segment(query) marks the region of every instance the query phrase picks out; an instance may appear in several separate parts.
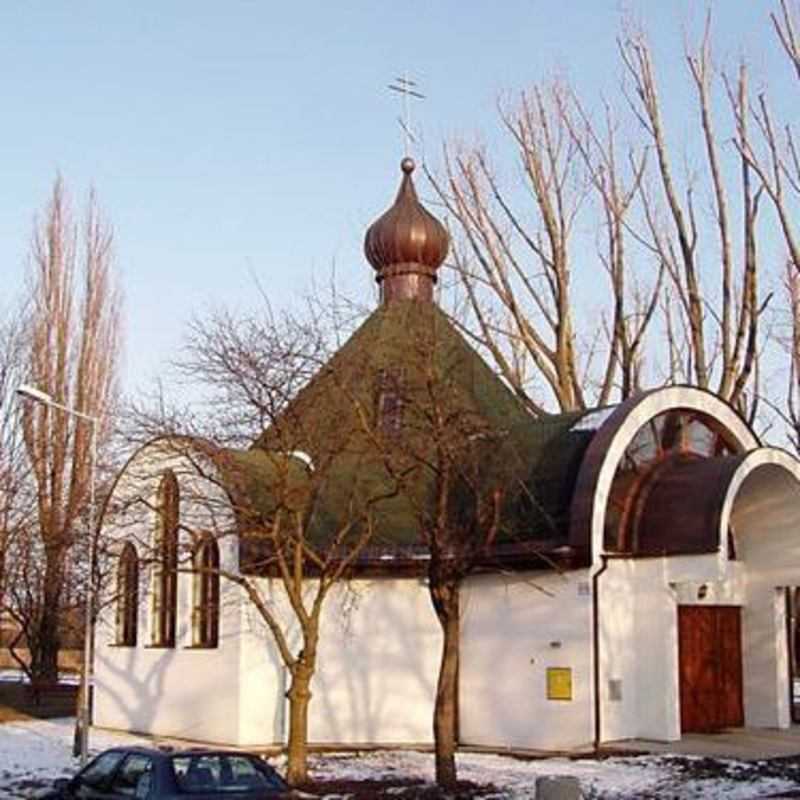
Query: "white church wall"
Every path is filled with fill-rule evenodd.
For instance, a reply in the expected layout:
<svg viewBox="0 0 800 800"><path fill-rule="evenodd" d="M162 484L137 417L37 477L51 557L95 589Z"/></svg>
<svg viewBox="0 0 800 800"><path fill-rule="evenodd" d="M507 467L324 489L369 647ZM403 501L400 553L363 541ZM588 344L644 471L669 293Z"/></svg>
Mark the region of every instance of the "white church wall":
<svg viewBox="0 0 800 800"><path fill-rule="evenodd" d="M570 748L592 742L591 591L587 570L577 570L562 574L545 573L475 576L467 581L463 595L459 710L460 738L463 744L540 749ZM548 668L566 668L571 670L571 699L548 699Z"/></svg>
<svg viewBox="0 0 800 800"><path fill-rule="evenodd" d="M742 606L746 603L747 593L747 577L745 565L738 561L728 561L724 567L724 571L720 571L714 576L710 568L703 570L707 575L696 574L701 571L681 571L681 581L671 583L677 605L711 605ZM711 557L704 557L705 564L709 565ZM667 574L671 581L676 580L671 572Z"/></svg>
<svg viewBox="0 0 800 800"><path fill-rule="evenodd" d="M324 604L317 672L313 680L309 720L309 739L315 743L387 743L430 743L432 715L442 636L430 602L427 586L419 580L378 578L370 580L357 580L333 589ZM272 638L252 608L244 611L246 634L242 641L240 690L243 698L241 743L253 745L281 741L286 738L286 709L283 694L289 679L279 661ZM300 647L297 631L278 580L260 584L284 620L288 620L293 649Z"/></svg>
<svg viewBox="0 0 800 800"><path fill-rule="evenodd" d="M726 574L727 564L717 553L700 555L674 555L661 561L660 573L664 581L675 586L693 584L710 584L718 581ZM697 599L689 597L686 601L690 603Z"/></svg>
<svg viewBox="0 0 800 800"><path fill-rule="evenodd" d="M739 559L747 568L747 600L742 617L743 665L743 685L745 724L754 727L788 727L790 723L788 653L785 588L800 586L800 467L782 451L764 448L749 457L749 463L743 464L741 482L733 486L730 492L732 498L731 519Z"/></svg>
<svg viewBox="0 0 800 800"><path fill-rule="evenodd" d="M726 577L720 577L718 557L714 554L705 555L646 559L612 559L599 579L600 635L599 639L601 712L601 739L606 741L630 738L639 738L668 741L680 738L680 698L678 648L678 605L742 605L746 596L744 573L741 565L731 564Z"/></svg>
<svg viewBox="0 0 800 800"><path fill-rule="evenodd" d="M785 603L782 590L766 586L751 585L752 598L744 608L742 620L743 658L743 692L745 724L751 727L784 728L790 725L788 698L789 691L788 678L789 673L786 634Z"/></svg>
<svg viewBox="0 0 800 800"><path fill-rule="evenodd" d="M199 741L237 743L239 734L237 679L240 646L238 602L234 592L222 592L225 599L221 616L219 647L211 649L192 648L187 622L191 617L191 607L186 604L188 576L180 575L179 580L178 625L175 648L154 648L142 642L136 647L119 647L115 645L113 620L104 619L97 632L95 662L94 724L101 727L147 733ZM148 630L148 615L145 607L140 613L139 624L140 639Z"/></svg>
<svg viewBox="0 0 800 800"><path fill-rule="evenodd" d="M222 579L218 648L194 648L192 641L192 574L178 571L176 640L174 647L154 647L151 584L152 539L156 524L156 499L159 479L167 467L177 472L182 499L202 490L219 502L214 506L193 508L192 523L197 530L221 531L220 525L233 523L232 518L223 522L225 501L220 491L206 481L201 485L183 459L156 444L143 449L128 465L114 488L114 500L123 507L126 501L140 499L103 529L116 543L111 552L118 552L124 542L132 542L140 558L140 574L137 643L135 647L116 646L115 560L110 563L110 579L103 592L100 618L96 629L94 671L94 725L201 741L236 743L240 737L237 676L240 657L241 602L239 589ZM222 536L218 540L222 568L238 569L235 538ZM182 541L189 534L180 531Z"/></svg>
<svg viewBox="0 0 800 800"><path fill-rule="evenodd" d="M639 595L641 576L640 563L633 560L615 560L609 562L605 572L600 573L597 580L599 608L599 682L601 709L600 718L600 739L604 741L635 736L636 718L640 710L637 674L640 658L652 656L657 663L660 644L656 644L657 653L645 655L645 647L634 646L637 630L636 617L639 603L646 602ZM650 613L658 613L658 602L651 603Z"/></svg>

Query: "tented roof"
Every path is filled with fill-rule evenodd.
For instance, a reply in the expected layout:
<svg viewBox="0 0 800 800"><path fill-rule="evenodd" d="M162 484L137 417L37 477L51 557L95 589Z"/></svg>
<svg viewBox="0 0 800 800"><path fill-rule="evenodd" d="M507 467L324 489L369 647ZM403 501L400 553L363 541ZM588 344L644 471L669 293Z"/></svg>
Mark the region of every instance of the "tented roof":
<svg viewBox="0 0 800 800"><path fill-rule="evenodd" d="M317 537L336 529L353 498L375 495L391 484L372 435L380 428L377 398L388 375L399 382L403 403L403 427L397 436L416 437L421 453L437 428L429 423L426 409L438 404L450 416L454 433L475 442L463 450L477 455L485 482L504 487L502 527L497 540L499 552L555 548L567 542L567 514L575 475L593 431L576 426L581 413L535 418L468 343L436 304L396 300L377 309L294 399L277 422L254 443L251 454L240 461L244 468L264 475L265 463L274 463L276 454L303 451L323 477L314 477L317 506L314 523ZM416 552L421 542L424 513L434 513L435 479L430 470L417 468L412 490L381 501L376 507L379 530L372 550ZM383 436L381 446L392 448L392 436ZM271 500L261 495L258 502L268 510ZM271 455L264 462L258 451Z"/></svg>

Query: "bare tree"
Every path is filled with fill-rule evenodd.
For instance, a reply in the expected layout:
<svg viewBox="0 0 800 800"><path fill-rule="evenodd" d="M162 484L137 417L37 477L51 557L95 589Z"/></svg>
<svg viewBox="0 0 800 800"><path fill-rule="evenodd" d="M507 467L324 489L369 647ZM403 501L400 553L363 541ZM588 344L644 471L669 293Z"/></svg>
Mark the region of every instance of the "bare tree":
<svg viewBox="0 0 800 800"><path fill-rule="evenodd" d="M30 254L30 301L25 324L24 381L47 393L57 402L100 419L99 442L105 442L110 430L108 413L116 400L119 347L119 295L114 283L111 229L100 215L94 194L90 194L86 214L80 225L73 220L62 179L55 180L49 203L35 225ZM29 670L34 680L57 681L62 619L65 606L76 604L77 597L69 597L71 578L77 567L71 556L78 540L90 541L87 513L91 464L91 431L88 424L43 404L25 403L22 413L22 428L26 455L31 467L37 517L26 527L26 540L16 552L23 562L16 566L26 572L27 605L16 609L26 630L30 656Z"/></svg>
<svg viewBox="0 0 800 800"><path fill-rule="evenodd" d="M16 400L15 391L22 381L23 369L24 333L21 310L8 308L0 319L0 611L7 612L7 595L9 554L16 545L16 541L29 520L30 496L26 494L28 469L24 455L19 423L20 409Z"/></svg>
<svg viewBox="0 0 800 800"><path fill-rule="evenodd" d="M772 12L770 16L778 38L798 77L800 80L800 41L797 34L798 20L800 13L796 2L792 3L788 0L780 0L778 13Z"/></svg>
<svg viewBox="0 0 800 800"><path fill-rule="evenodd" d="M523 192L503 184L483 148L445 150L444 176L431 178L450 215L455 237L452 261L470 305L473 337L489 351L502 375L535 413L543 413L550 404L543 388L562 412L607 403L618 386L623 397L638 389L645 336L654 314L661 278L659 269L648 289L645 281L630 278L626 241L631 208L646 165L644 152L618 140L618 124L609 105L602 129L593 122L574 90L562 80L522 93L517 104L500 105L501 126L510 134L513 152L522 170ZM575 228L580 215L588 205L599 211L603 222L599 260L608 276L609 314L581 337L575 286L575 274L589 276L593 268L585 257L576 258ZM533 201L527 208L523 203L526 197Z"/></svg>
<svg viewBox="0 0 800 800"><path fill-rule="evenodd" d="M716 239L698 223L696 202L699 187L690 175L681 191L673 169L666 127L662 118L659 87L649 45L643 32L628 29L619 41L619 52L633 91L626 92L629 105L656 154L655 171L648 190L640 191L645 225L643 237L671 277L680 317L687 331L686 353L688 368L682 378L703 388L712 388L722 397L742 409L746 404L746 391L755 373L758 350L758 322L764 305L759 303L757 284L757 223L761 189L753 189L752 172L747 159L740 157L740 186L726 182L720 154L722 140L715 127L711 97L712 82L722 80L729 96L734 125L736 147L741 153L749 148L747 70L743 63L735 81L714 71L711 49L711 18L709 13L700 46L685 55L697 103L700 139L705 156ZM729 196L733 189L741 199L743 220L740 258L735 258L735 244ZM703 265L703 261L719 261L719 292L716 296L702 287L711 283L718 270ZM756 409L748 409L752 418Z"/></svg>
<svg viewBox="0 0 800 800"><path fill-rule="evenodd" d="M783 401L778 401L768 393L763 397L766 404L785 427L792 445L796 450L800 445L797 436L797 371L798 361L797 312L797 276L800 272L800 236L795 222L800 198L800 164L794 127L791 120L783 121L769 97L768 89L764 88L751 100L741 88L743 79L740 72L740 88L738 92L728 86L728 96L737 121L737 135L733 141L743 166L743 172L753 184L756 201L763 195L771 208L777 221L778 235L785 247L789 274L784 278L789 312L789 334L781 336L779 330L785 323L782 307L776 311L776 331L771 338L789 358L789 369L782 369ZM775 35L794 75L800 80L800 64L797 31L800 8L794 0L779 0L770 16ZM753 238L752 247L755 261L755 242Z"/></svg>
<svg viewBox="0 0 800 800"><path fill-rule="evenodd" d="M683 381L711 389L752 417L756 416L760 320L770 296L760 296L758 240L766 233L759 213L763 194L780 203L793 164L789 144L763 168L753 154L753 118L762 139L771 129L767 112L753 113L744 63L733 78L713 65L710 15L698 46L685 49L685 64L697 111L679 151L688 146L700 161L697 169L675 170L678 148L672 137L672 125L663 118L661 91L646 34L627 25L618 41L624 79L619 98L602 100L600 120L591 112L595 105L563 80L532 87L512 103L501 103L500 116L523 182L518 186L502 178L502 172L484 148L446 147L441 176L430 176L447 210L455 240L452 263L472 314L466 330L492 357L498 370L536 414L555 406L563 412L620 400L650 383ZM585 229L596 231L597 257L587 258ZM775 20L788 47L793 39L791 23ZM784 231L791 230L791 213L779 213ZM581 284L593 287L591 308L581 290ZM723 97L724 125L719 124L718 97Z"/></svg>
<svg viewBox="0 0 800 800"><path fill-rule="evenodd" d="M312 681L317 670L322 614L331 591L349 578L372 540L380 504L397 495L397 485L368 446L370 422L360 398L350 394L353 377L334 360L328 362L330 340L316 318L301 322L287 315L277 318L267 309L263 314L241 319L221 311L206 321L193 322L178 373L204 386L206 407L196 416L137 409L138 437L148 440L158 437L157 446L166 461L176 460L182 498L179 530L185 534L176 569L214 573L240 590L265 626L290 677L287 781L293 786L307 782L308 718ZM233 538L239 553L239 570L230 569L221 563L197 566L194 550L204 534L220 542ZM327 385L327 406L310 413L301 388L307 393L309 385ZM124 502L148 506L147 493ZM144 487L148 476L142 473L139 483ZM377 469L360 467L370 461ZM149 460L143 469L154 469Z"/></svg>
<svg viewBox="0 0 800 800"><path fill-rule="evenodd" d="M405 527L416 531L416 541L410 546L427 572L429 595L443 636L433 715L436 779L441 786L453 787L457 777L455 758L458 728L458 673L461 621L460 593L463 582L479 566L500 569L502 548L519 544L530 557L538 552L537 544L529 539L521 545L518 512L529 465L525 455L531 416L457 334L443 315L432 307L415 309L395 349L387 352L368 438L388 475L398 483ZM379 517L383 530L387 524Z"/></svg>
<svg viewBox="0 0 800 800"><path fill-rule="evenodd" d="M500 371L519 395L537 411L543 410L526 389L526 376L522 361L514 356L521 350L528 356L562 408L573 408L583 405L583 387L578 373L570 287L570 235L585 189L576 173L577 149L564 125L560 112L564 99L564 90L557 85L546 95L538 89L522 96L518 109L500 112L503 124L515 143L538 215L534 229L525 228L526 213L516 211L504 197L484 149L445 151L445 175L433 183L464 240L455 242L452 257L476 321L476 336L492 353ZM500 304L496 313L485 302L486 289ZM527 255L534 261L534 268L525 260Z"/></svg>
<svg viewBox="0 0 800 800"><path fill-rule="evenodd" d="M518 495L520 475L519 457L507 440L508 432L498 431L479 415L454 403L445 380L434 378L425 385L425 406L420 408L423 424L414 431L409 431L400 450L402 463L418 466L412 472L415 482L430 480L433 489L425 502L412 502L422 541L429 553L428 582L432 604L442 631L442 648L433 716L436 782L441 786L452 787L457 779L455 753L458 742L458 674L461 620L460 588L480 560L488 556L506 521L503 512ZM413 499L419 490L416 484L408 494ZM417 438L422 432L429 445L422 446L423 437Z"/></svg>
<svg viewBox="0 0 800 800"><path fill-rule="evenodd" d="M784 290L788 301L788 318L783 321L784 336L778 333L775 337L778 341L788 366L782 388L784 393L781 399L777 400L770 396L765 396L765 402L783 426L790 444L796 452L800 452L800 277L790 260L787 264Z"/></svg>

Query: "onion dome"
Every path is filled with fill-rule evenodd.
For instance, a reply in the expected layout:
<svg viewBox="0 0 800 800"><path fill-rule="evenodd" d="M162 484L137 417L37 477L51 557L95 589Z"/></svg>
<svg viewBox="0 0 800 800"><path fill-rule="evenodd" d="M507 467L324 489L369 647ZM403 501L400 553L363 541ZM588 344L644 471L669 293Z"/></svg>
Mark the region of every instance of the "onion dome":
<svg viewBox="0 0 800 800"><path fill-rule="evenodd" d="M364 247L366 257L377 273L376 280L381 286L381 293L384 304L396 299L411 299L432 301L437 270L446 257L449 245L449 237L443 225L419 203L411 175L415 167L414 161L407 157L401 163L403 178L394 203L383 215L372 224L366 233Z"/></svg>

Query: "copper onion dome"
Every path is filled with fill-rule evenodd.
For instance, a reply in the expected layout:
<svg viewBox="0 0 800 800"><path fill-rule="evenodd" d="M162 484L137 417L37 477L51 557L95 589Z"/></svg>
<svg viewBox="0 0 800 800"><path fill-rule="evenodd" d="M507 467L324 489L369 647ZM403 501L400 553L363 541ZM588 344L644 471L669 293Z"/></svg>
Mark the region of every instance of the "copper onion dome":
<svg viewBox="0 0 800 800"><path fill-rule="evenodd" d="M445 259L449 245L449 237L443 225L419 203L411 175L415 167L414 161L407 157L400 164L404 174L394 204L370 226L366 233L364 247L366 257L377 273L376 280L380 284L383 301L388 302L394 299L414 299L431 301L433 297L433 286L436 281L436 271Z"/></svg>

